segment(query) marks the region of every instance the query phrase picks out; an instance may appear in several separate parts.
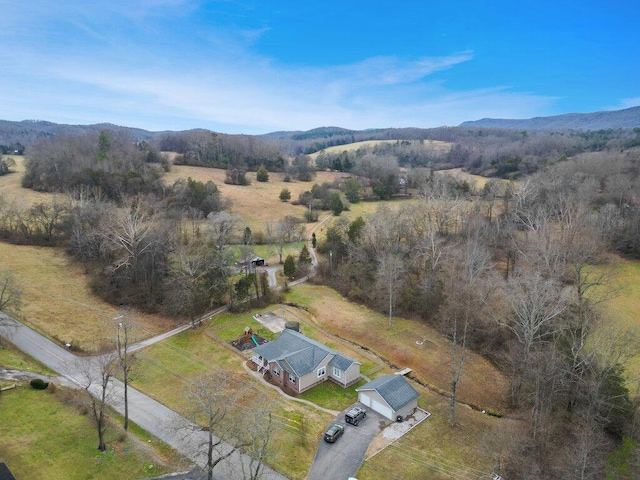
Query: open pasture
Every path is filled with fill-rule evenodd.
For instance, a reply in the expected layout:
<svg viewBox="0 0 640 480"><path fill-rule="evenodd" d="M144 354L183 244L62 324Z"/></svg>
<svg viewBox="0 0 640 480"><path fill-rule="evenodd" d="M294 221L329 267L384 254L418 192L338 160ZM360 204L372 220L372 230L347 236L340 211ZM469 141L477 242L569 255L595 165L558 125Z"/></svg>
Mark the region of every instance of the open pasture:
<svg viewBox="0 0 640 480"><path fill-rule="evenodd" d="M302 182L298 181L284 182L283 179L285 174L280 172L269 172L269 182L256 182L256 172L247 172L247 178L251 179L251 184L247 186L229 185L224 183L225 175L225 170L211 168L174 165L171 170L164 178L165 182L170 185L180 178L185 179L190 177L194 180L204 182L211 181L215 183L224 198L232 201L230 212L241 216L253 232L265 231L265 221L277 221L289 215L299 217L303 217L307 208L302 205L292 205L292 201L297 200L300 194L311 189L314 183L332 182L341 177L341 172L318 172L312 182ZM291 202L282 202L279 198L280 192L285 188L291 192Z"/></svg>
<svg viewBox="0 0 640 480"><path fill-rule="evenodd" d="M61 250L47 247L23 246L0 243L0 267L10 269L23 290L23 308L16 316L47 336L61 343L69 343L83 350L89 350L111 345L115 338L115 326L112 319L122 312L116 307L106 303L92 293L89 284L89 275L84 272L82 266L74 264ZM136 338L145 338L169 330L174 324L171 319L154 315L131 313L138 324Z"/></svg>
<svg viewBox="0 0 640 480"><path fill-rule="evenodd" d="M344 151L355 151L361 148L372 148L379 144L395 144L401 141L399 140L369 140L340 145L332 146L309 155L314 160L322 153L338 154ZM410 143L414 146L419 146L423 148L432 150L441 153L446 153L452 148L452 143L433 140L425 140L421 142L420 140L411 140Z"/></svg>
<svg viewBox="0 0 640 480"><path fill-rule="evenodd" d="M15 162L15 166L11 167L12 173L6 175L0 176L0 196L3 196L8 201L18 200L24 203L27 207L39 202L49 202L53 199L53 195L48 193L38 192L30 189L26 189L21 186L22 177L25 170L24 165L24 156L4 156L12 158Z"/></svg>
<svg viewBox="0 0 640 480"><path fill-rule="evenodd" d="M600 307L605 317L605 322L601 327L611 332L629 332L640 337L640 261L626 259L618 256L614 256L610 267L612 272L612 279L619 288L615 295L610 299L602 303ZM640 345L634 356L626 363L627 375L634 392L640 384Z"/></svg>

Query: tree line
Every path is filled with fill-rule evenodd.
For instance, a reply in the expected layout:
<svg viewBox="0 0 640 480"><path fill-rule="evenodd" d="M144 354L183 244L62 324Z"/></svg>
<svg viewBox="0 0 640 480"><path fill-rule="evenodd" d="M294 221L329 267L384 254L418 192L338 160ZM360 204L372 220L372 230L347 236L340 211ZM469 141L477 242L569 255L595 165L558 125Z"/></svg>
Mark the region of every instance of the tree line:
<svg viewBox="0 0 640 480"><path fill-rule="evenodd" d="M502 460L504 478L631 478L638 474L638 399L632 395L625 371L626 360L637 354L638 337L632 332L614 329L599 306L621 289L607 265L611 252L637 255L640 178L637 170L640 158L637 151L611 152L586 152L555 164L518 183L492 181L470 198L438 174L423 176L419 200L402 204L395 210L382 205L374 215L349 221L341 217L329 229L317 248L325 254L319 268L323 281L349 298L387 313L390 328L395 315L418 318L440 330L451 342L450 422L456 423L457 388L464 379L465 349L472 348L495 363L509 379L509 414L524 420L504 437L504 443L496 447ZM620 477L623 470L636 473Z"/></svg>
<svg viewBox="0 0 640 480"><path fill-rule="evenodd" d="M188 178L166 186L161 178L168 165L164 157L148 145L130 141L119 133L103 131L72 137L50 137L33 147L25 163L23 186L43 191L55 192L54 200L27 205L21 198L0 197L0 238L15 243L60 246L91 275L91 285L95 293L110 303L131 306L143 311L166 313L195 321L204 312L229 301L230 295L238 302L251 294L265 301L271 297L267 282L254 273L251 290L244 287L230 294L230 287L240 281L233 277L234 254L226 246L231 242L239 242L239 218L226 213L231 203L223 198L213 182L204 183ZM291 229L282 228L280 233L274 228L274 239L292 234ZM244 249L251 251L251 242Z"/></svg>

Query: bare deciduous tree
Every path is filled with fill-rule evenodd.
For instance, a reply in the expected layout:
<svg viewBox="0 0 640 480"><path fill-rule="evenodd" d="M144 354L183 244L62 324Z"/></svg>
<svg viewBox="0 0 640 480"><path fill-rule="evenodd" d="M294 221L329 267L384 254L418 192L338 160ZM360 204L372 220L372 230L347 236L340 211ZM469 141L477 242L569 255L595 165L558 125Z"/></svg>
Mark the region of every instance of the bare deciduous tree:
<svg viewBox="0 0 640 480"><path fill-rule="evenodd" d="M265 461L270 451L271 442L275 429L275 424L272 412L263 404L262 406L258 405L254 405L249 412L243 416L243 421L239 423L241 430L238 436L242 441L247 458L241 462L243 477L246 480L258 480L262 477Z"/></svg>
<svg viewBox="0 0 640 480"><path fill-rule="evenodd" d="M124 396L124 429L128 431L129 421L128 386L133 367L136 359L135 355L130 350L130 343L132 339L132 335L135 328L135 320L130 311L125 311L114 318L116 337L116 344L118 360L118 364L123 376Z"/></svg>
<svg viewBox="0 0 640 480"><path fill-rule="evenodd" d="M212 212L207 216L208 222L208 228L209 234L217 246L221 248L228 244L233 234L237 230L242 218L236 215L232 215L226 211L221 211L219 212Z"/></svg>
<svg viewBox="0 0 640 480"><path fill-rule="evenodd" d="M13 273L9 270L5 269L0 272L0 311L11 313L20 310L23 304L22 302L23 292Z"/></svg>
<svg viewBox="0 0 640 480"><path fill-rule="evenodd" d="M568 299L557 282L551 279L546 279L536 272L522 271L512 277L507 286L506 297L511 309L511 317L509 322L499 322L511 330L522 347L522 355L516 366L517 378L527 366L532 348L538 342L550 339L565 327L559 323L555 321L568 305ZM521 381L516 381L512 393L512 400L516 406L520 399L520 393Z"/></svg>
<svg viewBox="0 0 640 480"><path fill-rule="evenodd" d="M194 383L189 393L192 409L192 419L196 425L201 425L199 430L205 433L205 437L200 441L200 446L206 453L206 464L207 480L213 480L213 469L222 461L231 456L237 448L243 445L236 442L232 445L226 442L225 434L227 430L222 428L222 424L233 408L237 400L237 395L233 393L229 387L232 378L230 374L217 373L203 376Z"/></svg>
<svg viewBox="0 0 640 480"><path fill-rule="evenodd" d="M106 411L109 400L109 388L114 372L114 363L116 359L116 354L104 354L80 360L78 367L81 384L89 396L91 404L91 411L99 438L98 451L106 451L105 435L107 415Z"/></svg>
<svg viewBox="0 0 640 480"><path fill-rule="evenodd" d="M396 294L399 288L399 284L406 271L401 255L393 253L389 253L380 258L377 275L378 279L378 286L380 290L385 292L388 302L388 328L392 329L392 320Z"/></svg>

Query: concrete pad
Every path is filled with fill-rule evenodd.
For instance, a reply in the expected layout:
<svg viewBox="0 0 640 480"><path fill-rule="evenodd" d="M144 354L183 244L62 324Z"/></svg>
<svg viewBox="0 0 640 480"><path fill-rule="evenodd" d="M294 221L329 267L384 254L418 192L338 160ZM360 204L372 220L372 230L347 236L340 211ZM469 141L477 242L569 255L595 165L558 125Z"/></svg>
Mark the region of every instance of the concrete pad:
<svg viewBox="0 0 640 480"><path fill-rule="evenodd" d="M431 415L430 413L418 407L413 414L408 417L402 422L393 423L384 429L382 433L382 437L388 440L394 441L401 437Z"/></svg>
<svg viewBox="0 0 640 480"><path fill-rule="evenodd" d="M256 314L253 318L266 328L275 333L283 332L286 322L285 318L276 315L272 312L266 312L262 314Z"/></svg>

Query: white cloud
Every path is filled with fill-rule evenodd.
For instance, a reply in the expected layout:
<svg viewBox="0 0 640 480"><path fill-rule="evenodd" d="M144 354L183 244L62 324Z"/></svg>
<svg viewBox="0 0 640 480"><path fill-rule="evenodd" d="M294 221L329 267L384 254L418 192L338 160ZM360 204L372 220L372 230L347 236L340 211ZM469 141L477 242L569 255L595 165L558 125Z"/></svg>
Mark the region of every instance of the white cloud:
<svg viewBox="0 0 640 480"><path fill-rule="evenodd" d="M640 106L640 97L635 97L633 98L626 98L621 100L621 102L619 106L614 108L615 109L624 109L633 107Z"/></svg>
<svg viewBox="0 0 640 480"><path fill-rule="evenodd" d="M251 53L250 45L270 28L220 28L167 31L153 23L154 17L171 12L187 16L199 6L196 0L147 0L123 4L116 2L102 4L104 16L96 15L97 6L63 0L63 12L58 11L58 23L72 26L77 37L50 49L46 37L39 37L36 28L29 34L22 32L12 46L0 52L0 63L22 67L4 74L0 98L4 111L14 119L35 118L76 123L109 122L152 129L170 129L204 127L233 132L257 133L285 129L307 129L325 125L334 125L353 128L454 125L464 121L487 116L520 118L546 114L554 99L500 88L452 92L445 87L446 71L473 60L472 52L466 51L444 56L404 58L396 56L378 56L347 64L318 67L287 66L276 59ZM41 11L45 3L36 1L40 13L28 26L46 23L55 13ZM65 34L63 30L57 39L62 43ZM437 82L432 75L440 71Z"/></svg>

